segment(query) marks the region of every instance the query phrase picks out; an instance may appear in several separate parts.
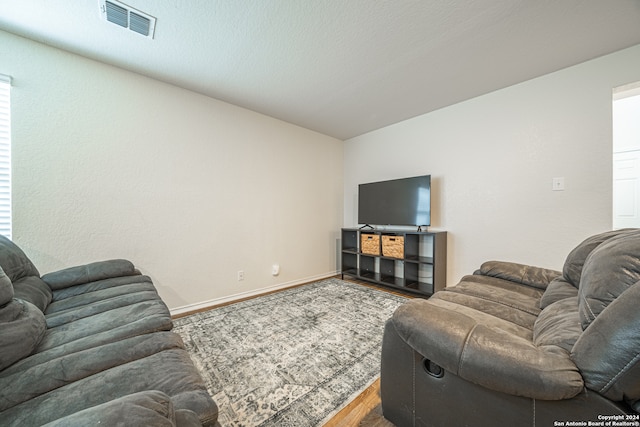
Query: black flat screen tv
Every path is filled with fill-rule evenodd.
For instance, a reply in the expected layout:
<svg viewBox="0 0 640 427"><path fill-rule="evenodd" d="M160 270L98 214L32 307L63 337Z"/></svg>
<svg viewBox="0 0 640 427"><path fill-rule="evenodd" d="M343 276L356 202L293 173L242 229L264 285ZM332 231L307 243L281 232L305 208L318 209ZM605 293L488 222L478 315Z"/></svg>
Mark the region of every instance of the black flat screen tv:
<svg viewBox="0 0 640 427"><path fill-rule="evenodd" d="M385 225L426 226L430 225L431 215L430 201L431 185L430 175L421 176L370 183L360 184L358 194L358 220L359 224L376 225Z"/></svg>

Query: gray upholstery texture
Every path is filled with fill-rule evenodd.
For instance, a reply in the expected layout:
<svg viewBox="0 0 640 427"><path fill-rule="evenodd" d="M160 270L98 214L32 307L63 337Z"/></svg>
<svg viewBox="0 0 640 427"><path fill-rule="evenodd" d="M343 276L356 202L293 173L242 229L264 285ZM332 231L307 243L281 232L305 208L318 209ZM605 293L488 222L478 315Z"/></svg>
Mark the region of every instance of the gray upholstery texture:
<svg viewBox="0 0 640 427"><path fill-rule="evenodd" d="M127 427L125 426L137 427L141 426L172 427L178 426L185 427L195 427L201 425L196 414L187 410L175 410L170 397L160 391L148 391L131 394L75 413L44 425L44 427L82 427L94 425L114 426Z"/></svg>
<svg viewBox="0 0 640 427"><path fill-rule="evenodd" d="M0 266L13 284L19 279L29 276L33 276L40 277L39 272L35 266L22 250L14 243L10 240L0 235Z"/></svg>
<svg viewBox="0 0 640 427"><path fill-rule="evenodd" d="M586 329L589 325L609 304L640 279L640 235L640 231L631 232L627 231L609 239L601 244L591 252L585 262L579 287L579 311L583 329Z"/></svg>
<svg viewBox="0 0 640 427"><path fill-rule="evenodd" d="M46 329L46 325L44 317L38 308L28 302L17 299L14 299L0 308L0 369L3 369L24 358L33 352L38 345L45 333Z"/></svg>
<svg viewBox="0 0 640 427"><path fill-rule="evenodd" d="M614 230L598 234L590 237L586 239L577 246L568 254L563 267L563 278L578 289L580 282L584 265L591 252L601 244L612 238L629 233L634 233L637 229L624 229L622 230Z"/></svg>
<svg viewBox="0 0 640 427"><path fill-rule="evenodd" d="M586 239L568 254L562 272L520 264L496 261L485 262L473 275L463 277L457 285L435 293L429 300L415 299L399 307L387 324L383 341L381 387L383 412L391 421L400 425L436 425L433 420L446 419L434 412L449 411L449 425L546 425L554 420L597 421L598 414L634 414L640 400L640 246L640 229L625 229L605 232ZM467 403L461 396L474 396L476 403Z"/></svg>
<svg viewBox="0 0 640 427"><path fill-rule="evenodd" d="M558 277L550 282L541 299L540 300L540 308L544 309L548 306L556 302L566 298L577 297L578 293L577 287L574 286L562 277Z"/></svg>
<svg viewBox="0 0 640 427"><path fill-rule="evenodd" d="M1 307L8 303L13 299L14 295L13 285L2 269L0 267L0 307Z"/></svg>
<svg viewBox="0 0 640 427"><path fill-rule="evenodd" d="M121 425L125 426L156 425L178 426L217 425L217 406L208 393L179 336L173 332L169 311L157 292L150 278L141 274L130 261L122 260L108 260L70 268L42 276L20 248L4 237L0 237L0 265L12 273L5 274L0 269L0 426L30 426Z"/></svg>
<svg viewBox="0 0 640 427"><path fill-rule="evenodd" d="M0 238L0 267L9 279L12 284L15 297L31 303L38 307L41 311L45 310L52 298L52 294L51 290L40 278L39 272L35 266L26 255L18 246L8 239L4 238Z"/></svg>

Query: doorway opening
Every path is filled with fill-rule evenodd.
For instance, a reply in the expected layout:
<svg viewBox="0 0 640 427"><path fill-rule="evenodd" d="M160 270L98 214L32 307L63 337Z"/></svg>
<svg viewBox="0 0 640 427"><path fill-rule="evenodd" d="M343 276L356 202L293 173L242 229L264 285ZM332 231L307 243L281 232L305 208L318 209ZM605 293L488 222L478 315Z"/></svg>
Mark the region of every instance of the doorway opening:
<svg viewBox="0 0 640 427"><path fill-rule="evenodd" d="M629 227L640 227L640 81L614 89L613 94L613 215L613 228L617 229Z"/></svg>

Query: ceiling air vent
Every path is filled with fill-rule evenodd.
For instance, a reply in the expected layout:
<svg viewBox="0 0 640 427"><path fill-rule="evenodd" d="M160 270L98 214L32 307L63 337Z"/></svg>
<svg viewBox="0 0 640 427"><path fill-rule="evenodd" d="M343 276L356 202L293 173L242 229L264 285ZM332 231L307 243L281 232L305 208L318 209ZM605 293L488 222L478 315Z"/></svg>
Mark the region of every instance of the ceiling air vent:
<svg viewBox="0 0 640 427"><path fill-rule="evenodd" d="M117 25L135 32L149 38L153 38L155 28L156 18L137 10L118 1L114 0L100 0L102 14L106 20Z"/></svg>

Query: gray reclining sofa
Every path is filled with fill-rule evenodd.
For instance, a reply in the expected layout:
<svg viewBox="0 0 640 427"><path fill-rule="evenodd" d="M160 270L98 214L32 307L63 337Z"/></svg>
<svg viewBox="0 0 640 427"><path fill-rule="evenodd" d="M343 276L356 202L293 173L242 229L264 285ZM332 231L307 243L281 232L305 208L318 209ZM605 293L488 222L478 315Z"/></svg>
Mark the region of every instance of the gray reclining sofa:
<svg viewBox="0 0 640 427"><path fill-rule="evenodd" d="M168 309L158 295L149 277L143 275L127 260L111 260L70 268L42 276L21 249L5 237L0 237L0 379L0 426L85 426L89 425L120 426L184 426L217 425L217 406L209 395L179 336L171 331L172 323Z"/></svg>
<svg viewBox="0 0 640 427"><path fill-rule="evenodd" d="M398 426L499 426L640 425L640 244L640 229L625 229L596 235L585 240L568 255L562 272L506 262L488 262L472 275L466 276L457 285L438 292L429 299L415 299L400 307L385 326L381 367L381 396L384 416Z"/></svg>

